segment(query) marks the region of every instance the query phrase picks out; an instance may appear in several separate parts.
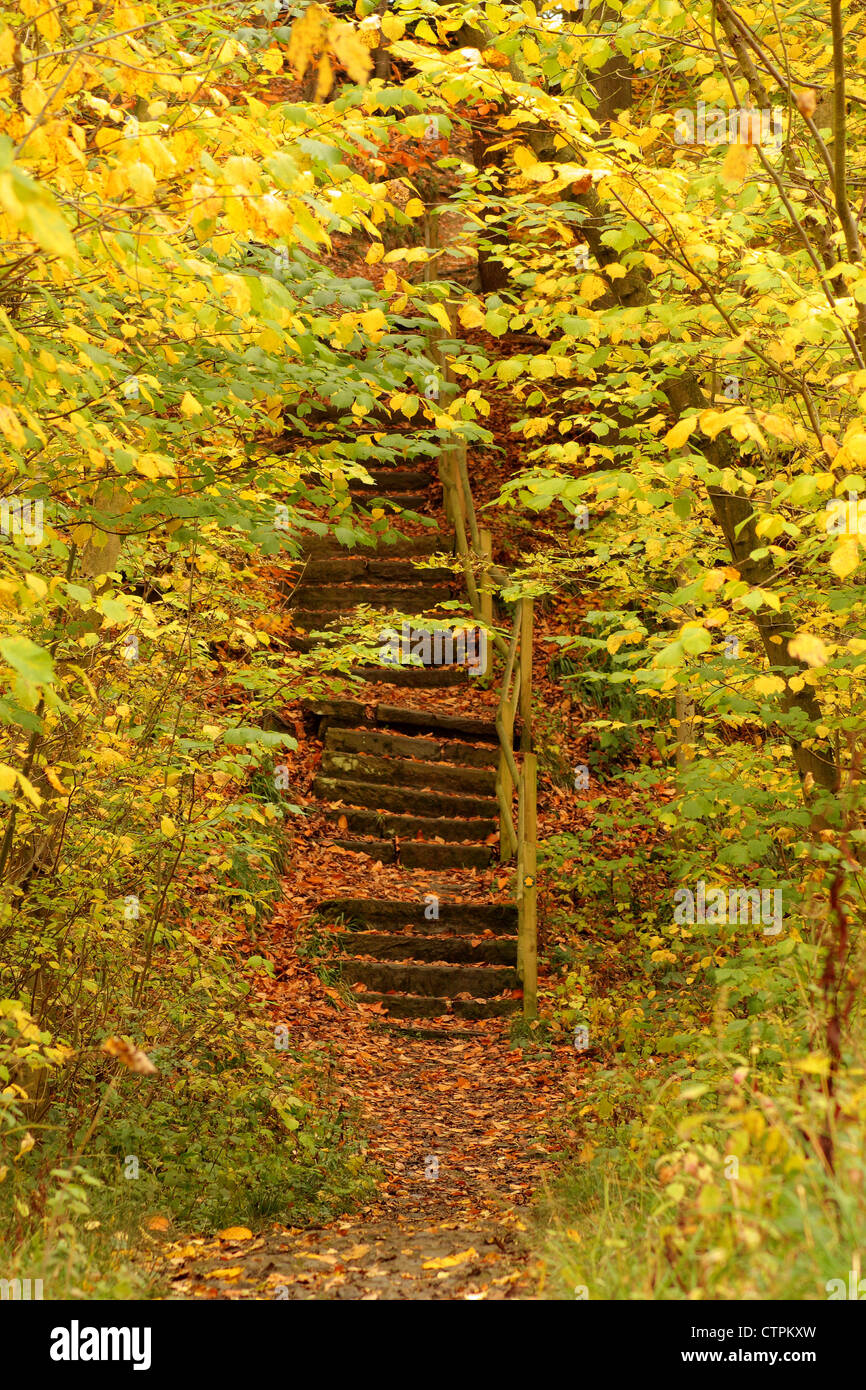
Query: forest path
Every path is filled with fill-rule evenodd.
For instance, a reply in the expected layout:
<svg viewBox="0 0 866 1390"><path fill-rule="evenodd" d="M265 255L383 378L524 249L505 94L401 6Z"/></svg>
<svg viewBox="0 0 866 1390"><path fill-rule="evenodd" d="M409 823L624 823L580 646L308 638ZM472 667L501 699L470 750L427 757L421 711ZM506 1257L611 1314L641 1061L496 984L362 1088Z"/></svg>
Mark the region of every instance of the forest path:
<svg viewBox="0 0 866 1390"><path fill-rule="evenodd" d="M366 1165L378 1176L376 1198L361 1209L312 1229L282 1225L256 1237L233 1232L169 1249L175 1297L271 1299L491 1299L539 1297L539 1274L527 1250L528 1204L555 1169L555 1149L571 1144L561 1125L576 1089L580 1058L571 1047L513 1046L510 1016L519 1011L513 864L498 863L498 813L492 790L498 745L493 722L499 690L471 678L468 669L426 660L424 667L359 666L351 684L338 680L324 698L279 712L278 722L299 734L299 752L287 755L292 798L302 804L282 903L267 933L275 976L265 995L274 1024L284 1021L292 1054L317 1058L331 1108L345 1114L366 1140ZM396 610L411 614L420 629L461 586L444 531L419 531L417 515L398 546L351 554L328 538L312 546L304 563L277 580L293 607L296 650L308 651L329 640L330 625L378 609L387 628ZM429 475L392 468L375 472L376 499L442 519L441 493Z"/></svg>
<svg viewBox="0 0 866 1390"><path fill-rule="evenodd" d="M375 1200L362 1210L313 1229L279 1228L252 1240L217 1239L185 1245L174 1256L173 1296L215 1298L397 1300L538 1298L540 1276L526 1249L527 1206L556 1166L556 1152L566 1137L554 1134L554 1122L574 1088L576 1066L568 1066L567 1049L523 1051L509 1046L507 1036L444 1043L394 1037L372 1024L331 1017L313 1024L304 1041L317 1044L333 1066L331 1077L341 1104L361 1103L360 1125L370 1138L366 1158L382 1174Z"/></svg>

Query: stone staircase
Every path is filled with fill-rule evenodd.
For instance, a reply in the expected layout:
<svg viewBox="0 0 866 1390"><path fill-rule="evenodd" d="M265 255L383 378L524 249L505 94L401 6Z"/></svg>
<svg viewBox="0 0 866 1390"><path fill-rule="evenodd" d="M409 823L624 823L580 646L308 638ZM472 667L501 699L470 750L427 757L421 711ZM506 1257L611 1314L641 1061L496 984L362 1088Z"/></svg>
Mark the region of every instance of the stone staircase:
<svg viewBox="0 0 866 1390"><path fill-rule="evenodd" d="M460 877L451 871L488 871L498 857L499 812L494 792L499 742L493 720L448 711L449 693L473 683L465 665L396 665L384 663L354 666L353 674L373 690L373 700L340 698L306 703L307 715L323 746L321 767L314 786L339 849L405 870L416 896L412 899L335 898L318 904L319 927L327 931L344 981L358 987L363 1002L382 1005L393 1019L471 1021L504 1016L518 1010L516 963L517 910L513 905L460 898ZM329 625L380 612L383 629L394 625L393 612L435 619L439 603L456 599L462 589L451 564L430 564L430 556L448 554L453 543L437 529L361 554L349 552L329 536L310 545L300 576L283 583L294 613L295 645L305 649L329 639ZM357 500L437 516L441 494L428 471L396 467L371 471L374 486L351 484ZM375 698L376 685L407 689L406 703L386 703ZM410 692L421 689L434 693L439 704L414 707Z"/></svg>

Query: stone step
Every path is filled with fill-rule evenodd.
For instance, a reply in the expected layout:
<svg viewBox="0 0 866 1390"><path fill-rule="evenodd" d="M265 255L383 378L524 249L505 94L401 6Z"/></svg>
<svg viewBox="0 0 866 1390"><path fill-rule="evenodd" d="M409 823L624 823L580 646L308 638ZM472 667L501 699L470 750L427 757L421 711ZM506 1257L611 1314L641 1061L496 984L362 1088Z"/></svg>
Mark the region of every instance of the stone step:
<svg viewBox="0 0 866 1390"><path fill-rule="evenodd" d="M454 587L451 583L427 583L386 585L301 583L296 588L289 582L281 586L283 592L297 601L297 607L309 610L338 609L344 611L363 605L388 611L401 611L422 612L452 598Z"/></svg>
<svg viewBox="0 0 866 1390"><path fill-rule="evenodd" d="M441 839L447 841L486 841L488 837L498 831L498 823L495 819L469 818L465 819L447 818L434 818L386 813L373 809L344 807L330 809L325 813L328 819L336 822L345 816L347 829L352 832L380 838L396 836L402 840L420 838L426 841Z"/></svg>
<svg viewBox="0 0 866 1390"><path fill-rule="evenodd" d="M322 631L333 625L347 628L352 634L360 630L362 619L356 607L310 608L301 604L290 609L295 627L305 632ZM403 602L397 612L413 615L426 614L431 606L422 600L410 599ZM391 618L391 612L380 608L373 610L373 616L363 621L375 624L372 640L379 640L377 635L385 629L385 617Z"/></svg>
<svg viewBox="0 0 866 1390"><path fill-rule="evenodd" d="M348 555L344 557L326 558L308 561L304 567L301 582L334 583L356 581L379 580L403 582L443 583L459 582L459 578L452 569L445 566L421 566L417 562L425 557L396 558L392 559L368 557L364 555Z"/></svg>
<svg viewBox="0 0 866 1390"><path fill-rule="evenodd" d="M350 806L366 807L381 811L390 811L411 815L415 814L438 818L498 818L498 804L495 798L453 794L439 791L364 782L343 777L335 778L319 774L315 780L314 789L316 795L331 803L340 802Z"/></svg>
<svg viewBox="0 0 866 1390"><path fill-rule="evenodd" d="M382 1004L393 1018L429 1018L447 1015L466 1020L478 1020L511 1015L518 1012L522 1006L520 1000L511 997L446 1001L435 997L406 994L382 994L366 991L355 996L363 1004Z"/></svg>
<svg viewBox="0 0 866 1390"><path fill-rule="evenodd" d="M354 730L332 727L326 733L325 748L346 752L356 752L417 759L427 762L452 762L469 766L496 767L498 760L498 750L454 741L439 742L431 738L417 737L367 730Z"/></svg>
<svg viewBox="0 0 866 1390"><path fill-rule="evenodd" d="M408 707L384 704L376 704L376 722L380 725L399 729L410 728L468 738L476 742L486 742L498 744L499 740L494 720L463 716L444 715L428 710L418 710Z"/></svg>
<svg viewBox="0 0 866 1390"><path fill-rule="evenodd" d="M419 996L455 999L459 995L469 995L473 1000L489 999L517 987L517 973L515 968L506 966L467 966L340 959L341 978L350 983L360 983L383 994L394 992Z"/></svg>
<svg viewBox="0 0 866 1390"><path fill-rule="evenodd" d="M469 685L470 677L468 670L463 667L423 667L391 665L386 664L381 666L357 665L352 668L352 676L369 684L386 684L392 686L407 688L451 688Z"/></svg>
<svg viewBox="0 0 866 1390"><path fill-rule="evenodd" d="M364 854L375 861L385 863L401 863L405 868L451 869L473 868L486 869L493 861L494 853L492 847L470 843L441 843L410 840L400 842L399 850L394 840L337 838L332 842L340 848L353 853Z"/></svg>
<svg viewBox="0 0 866 1390"><path fill-rule="evenodd" d="M303 555L312 560L343 558L354 558L358 555L369 557L378 556L383 559L412 558L425 558L438 553L449 553L453 548L451 539L431 527L423 535L407 536L396 533L397 537L389 542L381 537L377 537L377 547L360 546L353 550L342 545L333 534L311 538L303 543Z"/></svg>
<svg viewBox="0 0 866 1390"><path fill-rule="evenodd" d="M450 736L455 739L498 745L498 734L493 720L462 716L442 715L430 710L421 710L410 707L343 699L321 700L304 699L301 706L311 716L332 725L341 724L355 728L359 726L387 728L416 733Z"/></svg>
<svg viewBox="0 0 866 1390"><path fill-rule="evenodd" d="M348 929L393 930L406 927L416 927L423 934L448 933L479 936L489 931L497 935L516 935L518 927L518 911L515 904L442 899L437 903L438 917L431 919L427 916L433 906L425 901L339 897L323 900L315 909L316 918L332 923L340 922Z"/></svg>
<svg viewBox="0 0 866 1390"><path fill-rule="evenodd" d="M517 944L515 938L503 937L478 940L462 936L368 933L343 931L335 934L336 943L354 956L370 956L380 960L494 964L515 967L517 962Z"/></svg>
<svg viewBox="0 0 866 1390"><path fill-rule="evenodd" d="M354 610L329 609L313 610L297 607L291 609L293 623L297 629L305 633L324 631L332 624L347 625L352 632L359 627L360 622ZM320 645L314 642L312 646ZM335 633L328 634L333 637Z"/></svg>
<svg viewBox="0 0 866 1390"><path fill-rule="evenodd" d="M382 492L389 493L393 490L408 492L421 492L435 480L431 470L423 469L410 469L400 466L394 466L386 468L372 467L367 466L367 470L374 483L369 484L360 479L350 479L349 488L352 493L367 493L372 486L378 486Z"/></svg>
<svg viewBox="0 0 866 1390"><path fill-rule="evenodd" d="M379 782L398 787L408 786L495 797L496 772L489 768L470 767L455 763L425 762L397 757L386 757L360 752L344 752L325 747L321 768L323 774L334 777L343 777L366 783Z"/></svg>
<svg viewBox="0 0 866 1390"><path fill-rule="evenodd" d="M384 507L386 513L391 514L394 508L407 512L422 512L428 507L432 505L432 497L426 493L402 491L384 492L380 491L376 493L366 491L362 497L353 492L352 496L357 510L368 507Z"/></svg>

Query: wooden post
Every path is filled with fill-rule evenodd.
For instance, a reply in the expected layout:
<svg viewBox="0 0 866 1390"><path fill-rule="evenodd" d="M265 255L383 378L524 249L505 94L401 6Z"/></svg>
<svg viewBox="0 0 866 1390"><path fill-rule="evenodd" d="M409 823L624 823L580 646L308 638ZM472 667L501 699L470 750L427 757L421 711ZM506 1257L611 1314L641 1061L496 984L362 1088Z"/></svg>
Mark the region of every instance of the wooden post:
<svg viewBox="0 0 866 1390"><path fill-rule="evenodd" d="M524 597L521 601L520 672L519 708L521 721L520 749L526 753L532 748L532 666L533 644L533 598Z"/></svg>
<svg viewBox="0 0 866 1390"><path fill-rule="evenodd" d="M482 527L479 531L480 551L484 565L482 574L481 601L481 618L487 624L492 626L493 614L493 585L489 567L492 559L492 534L490 530Z"/></svg>
<svg viewBox="0 0 866 1390"><path fill-rule="evenodd" d="M521 799L520 831L521 847L519 857L520 875L518 903L519 918L518 937L518 973L523 989L523 1012L525 1019L537 1018L537 893L536 880L537 858L537 757L529 751L524 756L521 777Z"/></svg>
<svg viewBox="0 0 866 1390"><path fill-rule="evenodd" d="M678 771L682 772L694 758L695 703L689 696L686 686L678 685L675 697L675 711L677 723L676 736L676 763Z"/></svg>
<svg viewBox="0 0 866 1390"><path fill-rule="evenodd" d="M465 441L460 440L455 444L455 465L461 484L461 489L465 499L464 511L468 525L470 539L476 554L480 554L481 549L479 528L478 528L467 464L467 450Z"/></svg>
<svg viewBox="0 0 866 1390"><path fill-rule="evenodd" d="M439 251L439 224L438 209L425 211L424 222L424 236L425 246L428 251ZM435 278L434 271L437 259L433 256L428 256L425 261L423 269L423 281L428 284Z"/></svg>
<svg viewBox="0 0 866 1390"><path fill-rule="evenodd" d="M497 798L500 810L500 863L510 859L514 852L519 850L519 840L515 837L512 816L512 802L515 779L519 776L513 754L513 734L515 706L511 698L511 686L519 638L519 613L513 623L510 643L507 652L499 705L496 717L496 726L500 744L500 753L497 774Z"/></svg>
<svg viewBox="0 0 866 1390"><path fill-rule="evenodd" d="M513 782L507 759L504 751L500 750L498 772L498 780L502 794L500 808L500 862L505 862L511 857L512 851L511 843L513 831L512 814L511 809L513 794Z"/></svg>

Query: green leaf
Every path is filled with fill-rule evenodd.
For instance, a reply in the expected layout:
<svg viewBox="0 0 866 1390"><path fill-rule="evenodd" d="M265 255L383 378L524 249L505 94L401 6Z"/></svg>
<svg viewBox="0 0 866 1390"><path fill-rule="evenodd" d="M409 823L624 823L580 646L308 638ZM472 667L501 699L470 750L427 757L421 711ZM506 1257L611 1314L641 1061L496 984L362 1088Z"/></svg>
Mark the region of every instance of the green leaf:
<svg viewBox="0 0 866 1390"><path fill-rule="evenodd" d="M52 658L46 650L27 638L15 637L0 640L0 655L22 678L34 685L52 684L54 680L54 670Z"/></svg>

